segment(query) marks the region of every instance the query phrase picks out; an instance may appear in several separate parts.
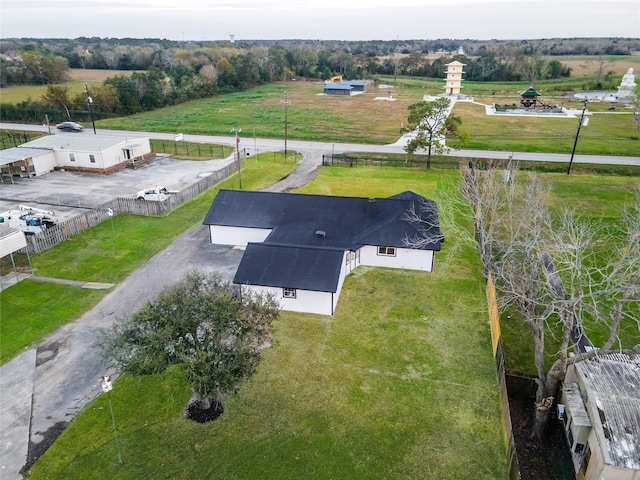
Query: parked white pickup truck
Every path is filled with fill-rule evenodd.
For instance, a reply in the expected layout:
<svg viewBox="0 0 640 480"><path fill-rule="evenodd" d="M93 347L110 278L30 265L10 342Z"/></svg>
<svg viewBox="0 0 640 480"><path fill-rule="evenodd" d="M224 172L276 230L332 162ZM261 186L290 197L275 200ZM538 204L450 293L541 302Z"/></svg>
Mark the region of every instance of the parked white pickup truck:
<svg viewBox="0 0 640 480"><path fill-rule="evenodd" d="M169 192L166 187L158 186L148 189L139 191L135 197L140 200L157 201L162 201L169 197L168 196Z"/></svg>

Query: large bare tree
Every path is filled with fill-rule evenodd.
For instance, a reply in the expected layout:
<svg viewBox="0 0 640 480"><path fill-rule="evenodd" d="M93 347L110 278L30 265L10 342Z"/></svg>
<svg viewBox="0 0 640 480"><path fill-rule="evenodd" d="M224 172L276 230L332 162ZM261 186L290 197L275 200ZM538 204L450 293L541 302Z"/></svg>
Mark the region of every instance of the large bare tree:
<svg viewBox="0 0 640 480"><path fill-rule="evenodd" d="M449 227L455 222L454 216L465 212L474 216L475 238L486 272L491 272L496 284L499 308L522 320L529 330L533 344L537 388L533 434L540 440L544 439L550 411L561 382L569 365L600 355L617 352L633 355L640 353L640 345L620 337L622 324L635 323L640 330L640 186L635 193L633 202L625 208L620 222L615 227L579 214L565 207L549 205L549 188L535 175L524 176L513 169L506 171L491 167L483 170L468 168L463 171L460 194L473 208L453 197L439 198L441 218ZM434 240L430 226L423 221L421 233L404 240L406 245L415 248ZM406 219L415 222L426 217L418 210L435 208L435 204L425 203L407 212ZM545 354L549 336L560 346L551 359ZM600 343L594 345L584 332L600 331ZM465 235L464 229L456 228L454 235Z"/></svg>
<svg viewBox="0 0 640 480"><path fill-rule="evenodd" d="M534 346L534 360L537 373L536 414L533 433L540 439L544 438L548 417L559 383L565 375L568 366L586 359L615 351L634 355L640 351L640 345L625 349L619 335L622 322L640 322L638 315L640 308L640 191L636 192L634 204L625 209L621 224L612 231L604 224L565 208L554 214L547 202L547 187L534 175L516 182L494 169L482 171L468 169L463 176L463 194L477 208L475 217L478 242L485 267L495 277L499 306L504 310L514 310L529 328ZM548 334L558 336L560 345L554 361L548 369L545 354L545 339ZM600 345L593 345L585 335L585 326L607 330L607 339Z"/></svg>

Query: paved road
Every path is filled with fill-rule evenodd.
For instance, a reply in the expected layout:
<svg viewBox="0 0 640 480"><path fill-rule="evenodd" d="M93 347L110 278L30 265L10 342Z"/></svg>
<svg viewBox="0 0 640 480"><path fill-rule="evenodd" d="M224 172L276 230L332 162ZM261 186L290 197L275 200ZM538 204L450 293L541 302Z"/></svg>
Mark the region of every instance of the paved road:
<svg viewBox="0 0 640 480"><path fill-rule="evenodd" d="M287 149L303 152L313 152L326 155L333 153L358 152L404 153L402 140L390 145L371 145L344 143L317 142L293 140L288 140ZM456 156L489 159L507 159L512 154L514 160L522 160L556 162L569 162L570 154L518 152L509 152L461 149L449 152L450 156ZM575 154L574 163L633 165L640 165L640 156L586 155ZM241 137L240 147L248 149L252 154L256 151L284 150L284 139L257 139ZM197 142L227 144L235 147L235 137L229 136L194 135L184 134L184 140L188 142ZM168 140L174 140L174 134L164 133L139 132L97 129L97 134L110 134L146 136L153 139ZM19 130L47 132L47 126L0 123L0 128ZM92 131L85 130L81 135L93 135Z"/></svg>
<svg viewBox="0 0 640 480"><path fill-rule="evenodd" d="M201 226L189 230L181 235L167 248L153 257L133 274L107 294L98 305L75 322L62 327L36 348L31 349L0 368L0 479L15 480L22 478L20 471L25 464L30 464L43 454L72 418L89 402L101 393L99 378L107 373L115 377L117 373L108 370L95 343L100 331L153 298L160 290L174 282L189 270L197 268L206 272L216 272L231 281L241 259L242 251L228 247L210 245L207 227ZM309 154L299 163L296 171L267 190L272 191L286 191L303 185L313 178L321 166L321 155Z"/></svg>

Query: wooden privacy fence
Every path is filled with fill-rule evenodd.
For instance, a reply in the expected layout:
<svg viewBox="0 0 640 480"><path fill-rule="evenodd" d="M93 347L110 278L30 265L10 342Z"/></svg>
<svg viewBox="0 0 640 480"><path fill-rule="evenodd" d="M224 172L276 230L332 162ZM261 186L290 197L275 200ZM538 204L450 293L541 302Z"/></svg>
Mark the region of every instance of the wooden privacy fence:
<svg viewBox="0 0 640 480"><path fill-rule="evenodd" d="M30 253L38 253L48 249L82 232L103 222L120 213L149 216L163 216L178 205L194 197L232 175L237 171L237 163L233 163L214 173L201 179L195 183L174 194L168 195L167 199L161 202L140 200L131 198L117 197L98 206L77 215L46 229L40 233L27 236L27 248Z"/></svg>
<svg viewBox="0 0 640 480"><path fill-rule="evenodd" d="M505 368L503 347L502 343L498 308L497 303L496 289L492 277L491 272L488 272L486 282L486 292L494 358L496 362L500 387L500 394L502 405L503 418L505 422L506 445L509 458L509 480L519 480L521 477L510 412L510 407Z"/></svg>

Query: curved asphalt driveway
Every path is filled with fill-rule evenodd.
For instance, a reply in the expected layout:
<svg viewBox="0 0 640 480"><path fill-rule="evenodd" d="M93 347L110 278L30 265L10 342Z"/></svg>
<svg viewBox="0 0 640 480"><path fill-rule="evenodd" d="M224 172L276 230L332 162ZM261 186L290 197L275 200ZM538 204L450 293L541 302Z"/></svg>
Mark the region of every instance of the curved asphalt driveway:
<svg viewBox="0 0 640 480"><path fill-rule="evenodd" d="M100 331L154 298L159 291L175 282L191 269L218 273L228 280L232 280L243 252L228 246L214 246L209 243L208 229L203 225L188 230L178 237L169 247L157 254L103 298L98 305L75 322L62 327L41 344L0 367L0 479L11 480L22 478L21 471L25 465L29 466L42 455L66 426L83 407L101 393L100 377L106 374L115 376L117 372L108 371L95 343ZM313 178L321 166L321 154L311 152L299 163L295 172L267 190L272 191L287 191L305 184Z"/></svg>

